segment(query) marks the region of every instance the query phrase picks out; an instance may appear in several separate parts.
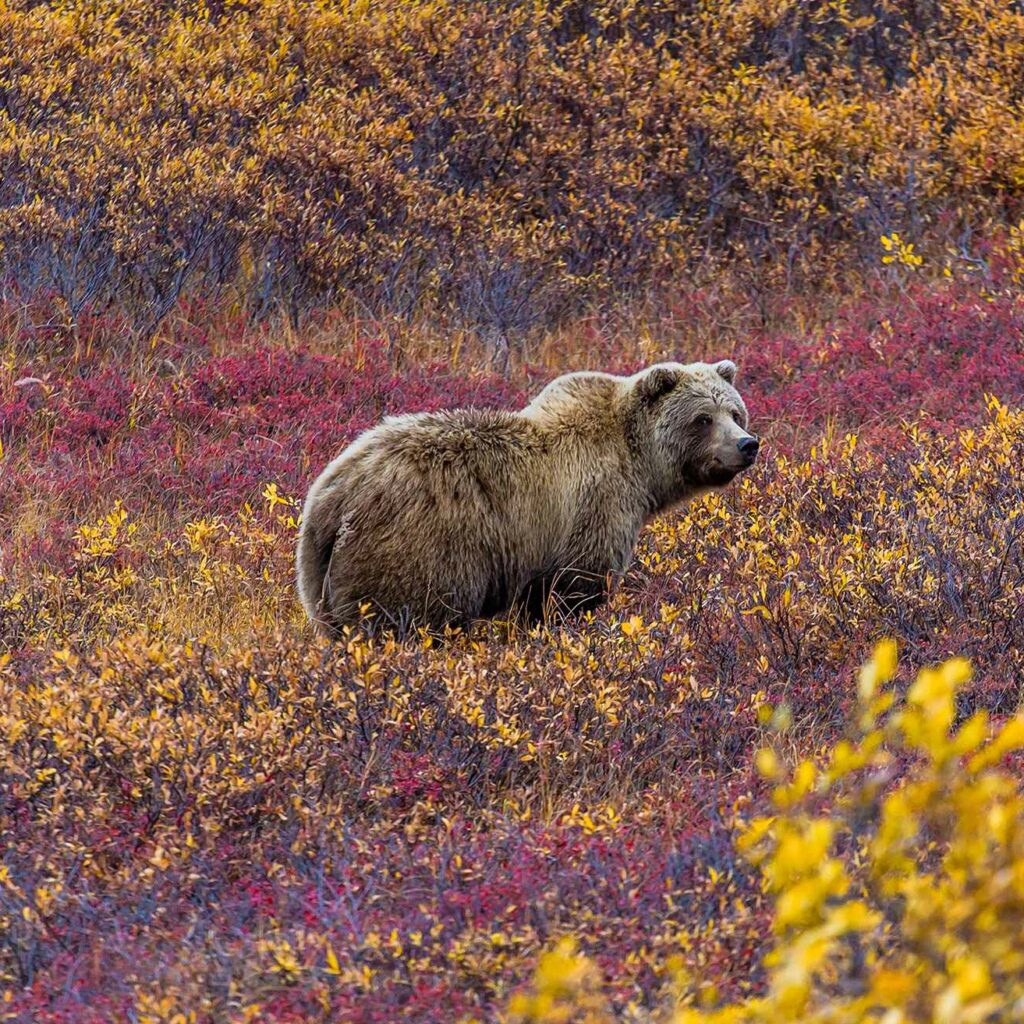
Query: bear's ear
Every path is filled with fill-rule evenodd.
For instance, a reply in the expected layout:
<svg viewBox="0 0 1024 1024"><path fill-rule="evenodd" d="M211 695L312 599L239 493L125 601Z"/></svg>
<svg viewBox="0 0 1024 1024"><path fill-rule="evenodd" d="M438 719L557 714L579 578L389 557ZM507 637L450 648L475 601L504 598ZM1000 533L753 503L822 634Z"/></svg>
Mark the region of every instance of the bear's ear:
<svg viewBox="0 0 1024 1024"><path fill-rule="evenodd" d="M659 365L640 377L636 385L636 392L642 403L649 404L671 391L679 381L679 372Z"/></svg>
<svg viewBox="0 0 1024 1024"><path fill-rule="evenodd" d="M735 382L737 371L737 366L732 360L721 360L715 364L714 368L721 377L731 384Z"/></svg>

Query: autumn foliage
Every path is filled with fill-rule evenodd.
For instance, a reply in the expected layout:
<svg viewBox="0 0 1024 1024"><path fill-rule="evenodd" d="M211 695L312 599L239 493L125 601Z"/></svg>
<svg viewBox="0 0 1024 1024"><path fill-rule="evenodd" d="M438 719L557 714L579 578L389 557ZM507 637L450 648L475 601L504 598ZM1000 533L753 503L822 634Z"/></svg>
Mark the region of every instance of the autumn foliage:
<svg viewBox="0 0 1024 1024"><path fill-rule="evenodd" d="M897 3L890 0L738 0L728 3L435 0L319 3L290 0L46 4L17 0L0 9L0 277L14 295L47 297L46 321L73 328L90 309L114 306L144 338L187 296L214 295L253 316L281 310L296 321L311 309L344 301L354 313L406 317L426 311L481 328L501 347L592 302L733 268L751 296L844 276L873 261L879 237L903 237L938 263L985 263L977 247L1017 227L1024 176L1020 83L1024 49L1024 14L1003 0Z"/></svg>
<svg viewBox="0 0 1024 1024"><path fill-rule="evenodd" d="M207 0L203 2L0 2L0 1020L28 1024L523 1024L970 1023L1019 1019L1024 999L1021 688L1024 683L1024 264L1023 16L1014 3L751 0L717 3ZM651 524L610 604L593 615L528 631L493 622L450 636L393 635L371 618L334 646L312 636L292 588L296 522L305 488L330 456L385 414L464 405L516 407L563 370L733 357L764 456L735 486Z"/></svg>
<svg viewBox="0 0 1024 1024"><path fill-rule="evenodd" d="M672 1024L732 1024L764 1022L976 1021L1016 1019L1024 989L1024 955L1019 944L1019 926L1024 907L1024 810L1018 778L996 768L1002 759L1024 748L1024 714L1019 714L992 732L986 712L978 711L956 728L958 692L971 677L970 663L960 658L921 671L897 711L892 692L877 689L892 678L896 667L895 644L884 642L860 672L857 705L850 738L840 740L826 758L803 760L788 777L770 746L756 755L760 774L779 783L772 792L775 815L745 822L737 843L761 869L774 901L774 942L764 961L769 973L765 994L717 1008L717 991L703 979L696 984L677 959L673 1010L656 1017ZM513 1019L524 1021L615 1021L591 961L580 955L571 937L541 959L531 993L518 995L511 1003ZM898 782L900 761L911 762L908 777Z"/></svg>
<svg viewBox="0 0 1024 1024"><path fill-rule="evenodd" d="M1024 308L1010 279L978 283L968 276L855 303L809 336L773 330L713 343L707 320L649 322L635 335L585 320L511 375L415 358L396 371L387 338L341 318L286 347L237 326L214 339L189 320L173 320L144 362L123 358L118 320L93 316L78 344L27 357L35 328L17 318L0 374L0 510L4 531L0 569L0 799L5 822L0 870L0 1013L24 1022L338 1021L637 1020L756 1020L836 1004L851 1020L883 996L913 1021L936 1005L1002 1006L1020 979L997 916L1021 897L1014 806L1020 755L961 775L960 764L1018 713L1023 621ZM524 634L494 623L442 642L367 629L332 647L312 638L291 589L297 502L312 474L339 446L386 412L465 403L514 407L564 365L624 368L661 356L734 356L766 459L736 487L653 524L612 604L593 618ZM912 671L962 652L974 666L926 717L959 737L935 760L945 732L914 732L915 711L865 727L858 668L880 636L896 640L904 670L875 672L899 708ZM934 909L944 928L919 945L910 901L922 879L949 897ZM809 874L786 873L786 842L815 843L824 851ZM901 832L882 840L888 807L902 807ZM920 709L931 675L905 696Z"/></svg>

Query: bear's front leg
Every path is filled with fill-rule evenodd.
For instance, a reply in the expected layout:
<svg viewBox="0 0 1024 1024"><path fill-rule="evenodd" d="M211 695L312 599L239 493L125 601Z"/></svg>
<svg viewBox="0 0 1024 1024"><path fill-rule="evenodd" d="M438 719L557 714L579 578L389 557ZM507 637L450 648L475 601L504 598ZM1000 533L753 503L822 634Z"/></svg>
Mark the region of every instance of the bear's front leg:
<svg viewBox="0 0 1024 1024"><path fill-rule="evenodd" d="M516 602L517 610L528 623L546 622L595 609L607 600L611 588L612 574L595 572L577 567L565 567L540 574L532 579L521 591Z"/></svg>

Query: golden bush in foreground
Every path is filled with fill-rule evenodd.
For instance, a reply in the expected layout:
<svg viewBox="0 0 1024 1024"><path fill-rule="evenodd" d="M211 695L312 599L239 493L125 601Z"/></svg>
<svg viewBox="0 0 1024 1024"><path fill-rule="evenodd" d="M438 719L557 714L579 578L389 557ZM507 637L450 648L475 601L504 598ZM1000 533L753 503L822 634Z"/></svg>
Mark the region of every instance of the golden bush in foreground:
<svg viewBox="0 0 1024 1024"><path fill-rule="evenodd" d="M820 761L804 760L786 777L770 747L759 751L758 770L777 785L771 798L778 814L748 822L738 844L762 869L764 887L774 895L776 946L763 958L768 978L764 996L717 1008L713 990L696 990L685 977L679 976L670 1024L732 1024L736 1022L935 1022L941 1024L1024 1019L1024 804L1017 781L997 766L1004 755L1024 747L1024 713L991 732L985 711L958 722L956 696L972 672L963 658L921 671L900 708L893 710L894 694L881 688L893 678L896 666L895 644L883 642L860 673L857 718L850 735ZM532 991L511 1001L510 1016L517 1021L610 1021L612 1017L595 989L595 967L566 939L539 966Z"/></svg>

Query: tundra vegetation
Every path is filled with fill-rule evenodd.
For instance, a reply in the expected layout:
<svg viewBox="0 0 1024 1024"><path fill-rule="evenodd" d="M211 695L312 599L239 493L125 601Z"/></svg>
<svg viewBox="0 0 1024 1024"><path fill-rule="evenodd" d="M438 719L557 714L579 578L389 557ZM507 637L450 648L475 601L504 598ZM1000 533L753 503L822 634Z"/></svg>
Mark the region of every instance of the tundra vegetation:
<svg viewBox="0 0 1024 1024"><path fill-rule="evenodd" d="M0 1019L35 1024L626 1022L632 1023L1012 1021L1024 1001L1021 685L1024 680L1024 235L1023 16L1012 3L771 2L681 3L28 3L0 7ZM334 644L312 637L293 591L293 558L303 489L345 443L386 414L463 405L517 408L558 372L734 357L762 457L735 486L651 524L610 604L591 615L527 631L488 622L448 638L394 637L369 621Z"/></svg>

